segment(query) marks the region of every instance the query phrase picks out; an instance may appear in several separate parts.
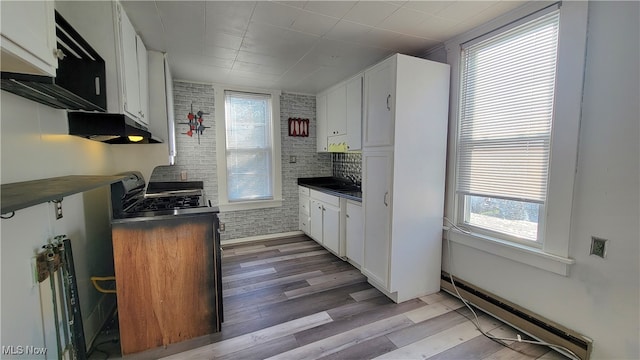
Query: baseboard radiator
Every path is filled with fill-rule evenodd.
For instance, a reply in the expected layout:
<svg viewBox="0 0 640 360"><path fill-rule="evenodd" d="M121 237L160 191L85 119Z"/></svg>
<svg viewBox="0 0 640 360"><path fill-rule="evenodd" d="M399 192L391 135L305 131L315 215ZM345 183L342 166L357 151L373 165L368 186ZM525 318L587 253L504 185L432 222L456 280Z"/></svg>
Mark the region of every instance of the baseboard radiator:
<svg viewBox="0 0 640 360"><path fill-rule="evenodd" d="M563 346L576 354L583 360L589 360L592 347L592 340L578 333L495 295L487 291L454 276L456 286L461 296L470 303L481 310L542 341ZM451 283L450 275L442 271L441 278L441 288L456 297L458 297Z"/></svg>

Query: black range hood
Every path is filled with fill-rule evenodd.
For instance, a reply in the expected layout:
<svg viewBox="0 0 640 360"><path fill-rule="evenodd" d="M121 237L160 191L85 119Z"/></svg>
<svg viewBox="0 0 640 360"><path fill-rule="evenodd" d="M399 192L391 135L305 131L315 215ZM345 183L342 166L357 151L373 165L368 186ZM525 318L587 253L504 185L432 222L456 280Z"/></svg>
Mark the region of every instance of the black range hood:
<svg viewBox="0 0 640 360"><path fill-rule="evenodd" d="M115 144L134 143L159 143L160 141L152 137L151 133L137 123L132 119L122 114L87 112L74 111L68 113L69 134L103 142ZM142 137L142 139L137 141L134 137Z"/></svg>

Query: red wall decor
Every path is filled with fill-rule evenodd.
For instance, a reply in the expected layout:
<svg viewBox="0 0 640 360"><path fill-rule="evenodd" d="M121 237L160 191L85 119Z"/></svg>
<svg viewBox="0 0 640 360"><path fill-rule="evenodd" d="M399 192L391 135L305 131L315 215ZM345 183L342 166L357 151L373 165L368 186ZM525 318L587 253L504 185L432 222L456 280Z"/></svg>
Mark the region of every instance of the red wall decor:
<svg viewBox="0 0 640 360"><path fill-rule="evenodd" d="M295 118L288 118L288 132L289 136L305 137L309 137L309 119Z"/></svg>

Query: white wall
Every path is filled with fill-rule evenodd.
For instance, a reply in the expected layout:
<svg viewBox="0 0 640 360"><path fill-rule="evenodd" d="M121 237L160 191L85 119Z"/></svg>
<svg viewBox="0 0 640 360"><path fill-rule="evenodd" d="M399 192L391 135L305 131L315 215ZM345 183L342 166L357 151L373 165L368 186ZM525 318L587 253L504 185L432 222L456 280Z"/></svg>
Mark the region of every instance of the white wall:
<svg viewBox="0 0 640 360"><path fill-rule="evenodd" d="M640 359L640 315L639 311L640 279L639 257L640 249L640 162L640 112L638 102L640 98L640 2L590 2L586 66L578 161L571 221L570 255L577 263L571 267L569 276L564 277L458 244L452 243L453 273L461 278L594 339L592 359ZM607 258L603 259L589 255L591 235L609 239ZM445 242L444 268L449 271Z"/></svg>
<svg viewBox="0 0 640 360"><path fill-rule="evenodd" d="M108 209L109 191L106 187L66 197L62 202L64 217L55 221L52 204L46 203L17 211L13 218L0 220L1 286L1 326L0 345L24 345L45 346L49 348L49 358L55 358L55 338L49 282L34 287L31 280L30 260L38 249L55 235L66 234L71 238L78 281L80 301L86 337L90 341L102 324L109 309L109 303L114 301L113 295L103 296L94 289L88 277L96 275L113 275L113 269L110 226ZM141 170L149 177L154 166L167 163L167 144L111 145L67 135L68 129L65 113L3 91L0 96L1 116L0 138L1 154L0 180L1 184L68 175L109 175L129 170Z"/></svg>

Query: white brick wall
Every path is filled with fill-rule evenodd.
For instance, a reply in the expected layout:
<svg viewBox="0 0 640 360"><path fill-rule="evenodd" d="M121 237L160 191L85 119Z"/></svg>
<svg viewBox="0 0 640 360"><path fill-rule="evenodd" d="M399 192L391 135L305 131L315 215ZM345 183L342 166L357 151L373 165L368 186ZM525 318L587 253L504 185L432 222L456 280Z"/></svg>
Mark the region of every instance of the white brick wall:
<svg viewBox="0 0 640 360"><path fill-rule="evenodd" d="M225 223L226 231L222 233L222 240L293 231L298 229L298 202L297 177L331 176L332 172L331 158L329 154L318 154L316 150L315 96L282 93L280 102L281 114L281 133L282 179L284 203L282 207L265 209L220 213L220 221ZM176 81L174 85L174 99L177 141L177 157L175 166L156 167L150 179L154 181L180 181L180 171L187 170L189 180L203 180L206 196L215 205L218 201L216 151L214 116L214 92L211 85L189 83ZM210 114L203 117L205 126L213 126L204 131L199 144L196 135L191 138L183 134L189 128L179 122L185 122L193 102L193 112L202 111ZM310 137L288 137L288 121L289 117L310 118ZM296 163L289 163L291 155L296 156Z"/></svg>

